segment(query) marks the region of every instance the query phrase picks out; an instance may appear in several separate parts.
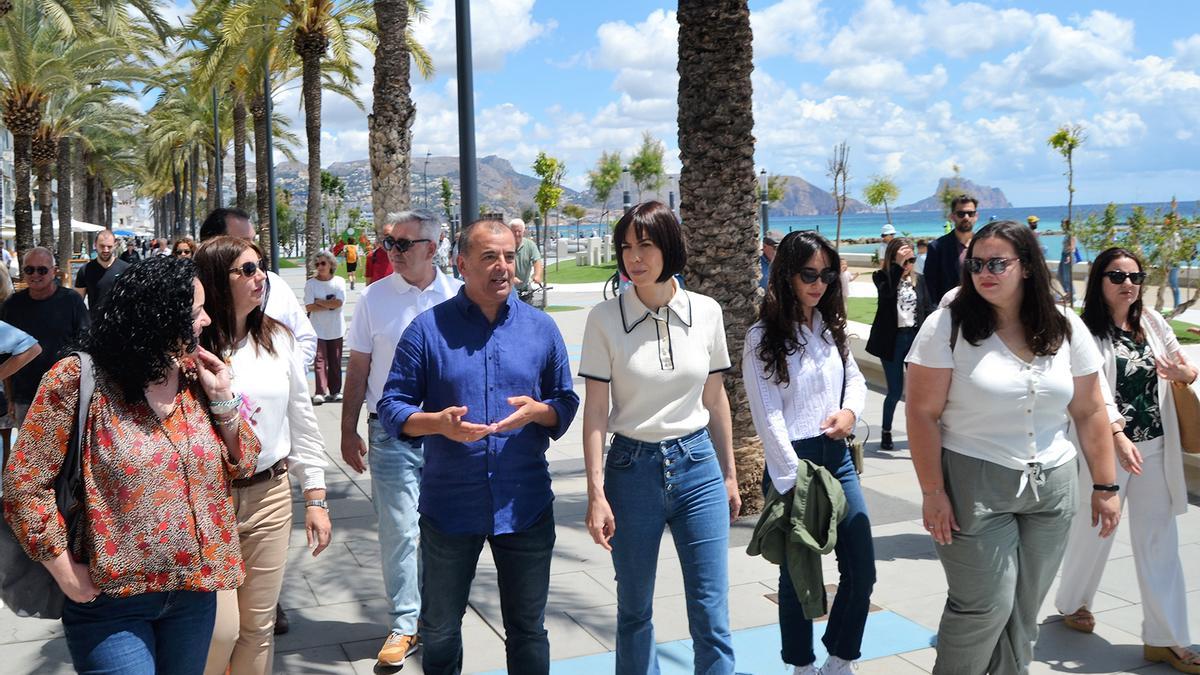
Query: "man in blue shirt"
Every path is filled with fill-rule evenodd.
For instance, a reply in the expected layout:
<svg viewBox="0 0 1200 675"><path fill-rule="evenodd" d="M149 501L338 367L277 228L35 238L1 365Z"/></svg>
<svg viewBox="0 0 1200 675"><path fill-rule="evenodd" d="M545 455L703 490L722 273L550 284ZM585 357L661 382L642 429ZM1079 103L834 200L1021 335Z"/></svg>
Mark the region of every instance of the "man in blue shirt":
<svg viewBox="0 0 1200 675"><path fill-rule="evenodd" d="M518 300L514 292L516 245L512 232L499 221L481 220L462 231L457 262L466 283L455 297L419 315L403 333L377 411L383 427L395 437L423 440L425 460L419 502L423 578L422 611L423 671L430 675L458 674L463 663L461 624L483 542L489 543L497 569L509 672L534 675L549 673L549 644L544 625L552 551L555 539L551 483L545 453L551 440L563 436L579 406L563 338L551 318Z"/></svg>
<svg viewBox="0 0 1200 675"><path fill-rule="evenodd" d="M773 230L766 233L763 239L762 246L762 251L759 262L761 271L760 284L760 288L766 289L769 282L769 268L775 256L778 244L783 236L778 232Z"/></svg>

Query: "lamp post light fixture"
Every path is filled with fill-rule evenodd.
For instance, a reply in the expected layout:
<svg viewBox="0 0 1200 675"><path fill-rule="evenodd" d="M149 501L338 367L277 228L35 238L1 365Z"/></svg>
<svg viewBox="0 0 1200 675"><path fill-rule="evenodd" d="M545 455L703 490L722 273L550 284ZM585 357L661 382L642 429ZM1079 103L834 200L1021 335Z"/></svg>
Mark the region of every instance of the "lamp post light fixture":
<svg viewBox="0 0 1200 675"><path fill-rule="evenodd" d="M671 176L668 180L669 191L668 192L668 203L669 209L673 214L676 209L676 194L674 188L675 178Z"/></svg>
<svg viewBox="0 0 1200 675"><path fill-rule="evenodd" d="M761 236L765 237L768 229L769 211L768 186L768 176L765 167L760 174L761 202Z"/></svg>
<svg viewBox="0 0 1200 675"><path fill-rule="evenodd" d="M623 213L627 214L631 211L632 207L630 188L630 171L628 166L622 167L621 182L623 197Z"/></svg>

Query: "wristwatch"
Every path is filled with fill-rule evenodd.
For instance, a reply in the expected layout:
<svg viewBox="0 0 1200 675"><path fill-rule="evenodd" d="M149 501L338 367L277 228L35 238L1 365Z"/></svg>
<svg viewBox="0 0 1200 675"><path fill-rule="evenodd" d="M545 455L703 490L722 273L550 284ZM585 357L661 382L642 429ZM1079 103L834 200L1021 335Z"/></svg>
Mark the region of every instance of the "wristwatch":
<svg viewBox="0 0 1200 675"><path fill-rule="evenodd" d="M1120 487L1116 484L1100 484L1096 483L1098 484L1093 484L1093 490L1097 491L1115 493L1119 491Z"/></svg>
<svg viewBox="0 0 1200 675"><path fill-rule="evenodd" d="M329 507L327 501L323 499L312 499L305 501L305 507L317 507L322 508L328 511Z"/></svg>

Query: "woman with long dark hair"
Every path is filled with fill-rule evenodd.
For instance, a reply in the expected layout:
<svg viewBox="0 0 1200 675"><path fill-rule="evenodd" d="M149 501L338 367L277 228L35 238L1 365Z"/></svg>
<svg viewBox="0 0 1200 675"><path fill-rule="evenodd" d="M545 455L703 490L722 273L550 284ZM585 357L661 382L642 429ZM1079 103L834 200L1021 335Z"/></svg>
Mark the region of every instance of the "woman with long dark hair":
<svg viewBox="0 0 1200 675"><path fill-rule="evenodd" d="M1100 536L1111 536L1119 517L1110 426L1099 377L1102 359L1080 318L1055 306L1050 290L1050 276L1037 240L1026 226L1001 220L979 229L967 248L959 291L948 308L936 310L927 318L909 354L907 417L910 449L923 496L923 523L935 541L948 581L948 598L939 629L935 673L1026 673L1037 633L1039 608L1060 565L1077 500L1076 447L1068 437L1068 425L1074 425L1093 480L1089 499L1092 523L1100 523Z"/></svg>
<svg viewBox="0 0 1200 675"><path fill-rule="evenodd" d="M1140 257L1125 248L1109 248L1096 257L1088 276L1082 318L1094 338L1103 360L1102 372L1114 393L1116 405L1124 420L1112 431L1117 453L1116 483L1127 496L1134 563L1142 599L1144 655L1149 661L1166 662L1183 673L1200 673L1200 655L1190 649L1187 612L1187 590L1180 558L1178 532L1175 517L1186 512L1188 505L1177 414L1171 390L1174 383L1195 387L1198 371L1184 356L1171 327L1159 313L1143 305L1145 274ZM1096 621L1089 611L1111 550L1112 538L1099 537L1091 522L1079 513L1072 526L1055 603L1069 628L1091 634Z"/></svg>
<svg viewBox="0 0 1200 675"><path fill-rule="evenodd" d="M86 508L83 532L68 532L57 511L54 483L62 464L79 405L81 362L74 354L59 360L43 378L4 476L4 515L27 554L46 565L67 598L62 617L70 658L79 672L201 674L216 612L216 592L234 590L246 578L227 481L252 474L261 444L235 409L228 366L197 343L197 335L210 322L204 307L205 296L189 259L157 257L134 264L117 279L97 319L78 347L92 357L95 388L88 409L81 459Z"/></svg>
<svg viewBox="0 0 1200 675"><path fill-rule="evenodd" d="M206 294L205 306L213 322L201 333L201 344L230 364L240 412L249 422L263 445L252 477L232 482L231 490L238 521L238 533L249 574L238 591L219 594L216 622L206 670L207 674L262 675L272 672L274 620L286 562L292 515L289 471L301 482L305 500L305 529L314 557L327 547L330 537L330 523L325 495L323 443L312 407L305 370L296 340L286 326L266 315L262 306L266 277L262 251L255 244L240 238L222 236L206 241L193 256Z"/></svg>
<svg viewBox="0 0 1200 675"><path fill-rule="evenodd" d="M728 613L728 528L740 509L729 406L721 375L730 365L721 308L712 298L681 289L674 277L685 268L687 252L680 224L668 206L655 201L638 204L617 223L614 236L619 245L618 270L632 280L632 287L595 307L587 318L579 373L588 381L583 431L588 490L587 527L595 542L611 552L617 580L616 672L620 675L640 675L659 672L652 619L655 573L664 526L670 527L681 567L696 673L733 675L734 659ZM614 433L606 458L602 461L605 434Z"/></svg>
<svg viewBox="0 0 1200 675"><path fill-rule="evenodd" d="M748 332L744 346L743 375L754 422L764 447L768 480L780 496L797 487L797 476L803 459L828 471L839 482L845 497L846 515L837 525L836 555L841 578L823 638L829 656L820 673L850 673L852 662L858 659L876 573L869 517L847 440L865 404L866 383L850 351L840 274L840 256L830 243L816 232L798 231L787 234L779 244L758 321ZM807 616L797 595L788 564L781 564L778 597L783 662L794 666L796 674L816 674L811 615Z"/></svg>
<svg viewBox="0 0 1200 675"><path fill-rule="evenodd" d="M887 392L884 402L881 426L881 450L893 450L892 425L895 409L904 393L905 359L915 337L929 310L923 276L915 271L916 256L910 239L897 237L888 242L884 259L888 264L871 275L877 290L878 303L866 348L867 352L879 358L885 373Z"/></svg>

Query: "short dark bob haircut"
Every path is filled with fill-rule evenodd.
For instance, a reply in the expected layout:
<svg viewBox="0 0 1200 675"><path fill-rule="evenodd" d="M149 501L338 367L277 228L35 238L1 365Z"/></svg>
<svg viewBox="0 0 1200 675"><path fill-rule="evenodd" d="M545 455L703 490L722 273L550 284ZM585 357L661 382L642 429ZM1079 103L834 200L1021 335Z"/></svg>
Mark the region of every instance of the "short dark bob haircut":
<svg viewBox="0 0 1200 675"><path fill-rule="evenodd" d="M132 265L117 278L111 290L101 304L96 320L79 342L79 348L91 355L96 366L117 385L127 403L145 400L145 386L163 379L179 357L195 349L197 342L193 329L193 316L195 266L187 257L151 256Z"/></svg>
<svg viewBox="0 0 1200 675"><path fill-rule="evenodd" d="M630 226L634 228L635 238L638 242L648 238L662 251L663 269L656 282L662 283L667 281L684 270L687 260L687 250L680 223L672 211L660 201L648 201L636 205L617 222L614 232L614 242L618 249L617 263L620 273L629 279L623 257L623 253Z"/></svg>
<svg viewBox="0 0 1200 675"><path fill-rule="evenodd" d="M1117 328L1112 319L1111 311L1104 298L1102 287L1107 281L1104 274L1109 265L1117 260L1126 258L1134 261L1139 271L1145 271L1140 257L1130 250L1119 247L1112 247L1099 254L1089 270L1081 318L1090 331L1094 336L1110 340L1117 335ZM1144 332L1142 326L1144 284L1138 287L1138 297L1131 305L1128 311L1127 321L1137 342L1144 342Z"/></svg>
<svg viewBox="0 0 1200 675"><path fill-rule="evenodd" d="M1049 272L1036 236L1027 226L1008 220L988 223L975 234L967 249L966 258L974 258L974 249L979 242L992 238L1002 239L1012 245L1020 262L1020 272L1024 274L1023 290L1019 316L1026 342L1035 355L1046 356L1055 354L1064 342L1072 337L1069 321L1052 298ZM953 322L960 326L963 337L973 345L977 345L994 333L997 327L996 312L992 305L979 294L974 284L974 277L963 264L961 272L961 285L957 296L951 301L950 308Z"/></svg>

